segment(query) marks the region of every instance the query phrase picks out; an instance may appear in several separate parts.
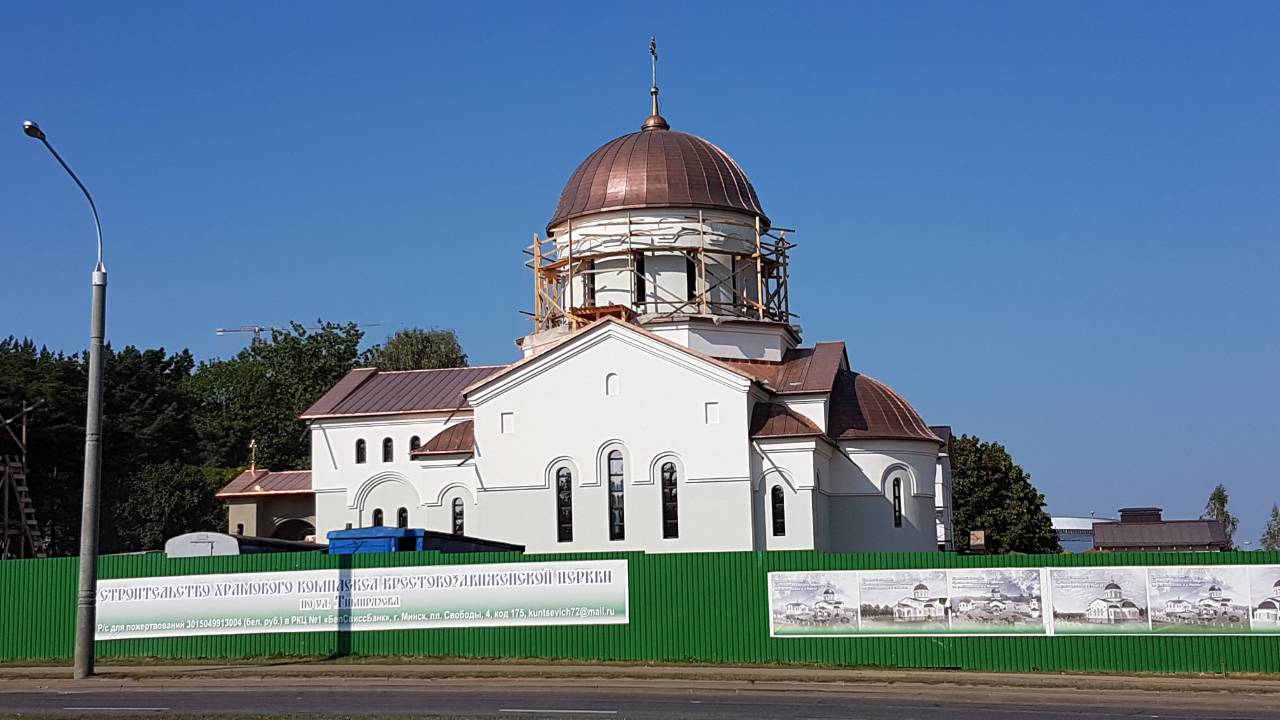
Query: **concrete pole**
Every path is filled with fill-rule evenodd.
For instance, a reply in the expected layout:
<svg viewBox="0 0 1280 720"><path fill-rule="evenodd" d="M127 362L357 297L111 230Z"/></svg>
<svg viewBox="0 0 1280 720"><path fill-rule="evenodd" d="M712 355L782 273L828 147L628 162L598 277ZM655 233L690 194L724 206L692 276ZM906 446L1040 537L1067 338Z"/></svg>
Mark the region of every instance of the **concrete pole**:
<svg viewBox="0 0 1280 720"><path fill-rule="evenodd" d="M73 677L78 680L94 675L95 653L97 560L98 556L98 520L99 484L101 465L101 419L103 348L105 333L105 309L107 274L103 261L103 247L100 221L95 204L88 190L48 141L45 134L36 123L28 120L23 123L24 134L41 141L77 185L87 199L93 215L97 237L97 261L91 278L92 290L91 323L89 357L82 514Z"/></svg>

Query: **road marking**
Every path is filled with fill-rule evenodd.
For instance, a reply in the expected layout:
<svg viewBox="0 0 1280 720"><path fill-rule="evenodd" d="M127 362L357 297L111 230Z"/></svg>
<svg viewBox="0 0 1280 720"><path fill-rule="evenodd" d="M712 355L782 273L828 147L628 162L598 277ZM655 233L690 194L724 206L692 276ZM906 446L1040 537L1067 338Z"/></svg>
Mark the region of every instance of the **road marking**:
<svg viewBox="0 0 1280 720"><path fill-rule="evenodd" d="M67 710L89 712L101 711L101 712L121 710L125 712L165 712L170 709L167 707L64 707L63 710Z"/></svg>
<svg viewBox="0 0 1280 720"><path fill-rule="evenodd" d="M551 709L545 708L543 709L499 709L499 712L508 713L550 713L573 714L617 715L617 710L600 710L578 709Z"/></svg>

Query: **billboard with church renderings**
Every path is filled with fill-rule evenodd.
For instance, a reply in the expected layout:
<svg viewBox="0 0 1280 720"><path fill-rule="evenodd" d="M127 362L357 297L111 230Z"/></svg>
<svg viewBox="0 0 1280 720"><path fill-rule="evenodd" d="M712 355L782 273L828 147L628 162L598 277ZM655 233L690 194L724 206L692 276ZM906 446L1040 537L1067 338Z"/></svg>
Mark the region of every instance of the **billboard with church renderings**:
<svg viewBox="0 0 1280 720"><path fill-rule="evenodd" d="M946 570L891 570L887 571L861 571L859 575L861 634L946 634L949 629L949 614Z"/></svg>
<svg viewBox="0 0 1280 720"><path fill-rule="evenodd" d="M1147 578L1146 567L1056 567L1050 569L1052 620L1055 634L1128 634L1149 632Z"/></svg>
<svg viewBox="0 0 1280 720"><path fill-rule="evenodd" d="M256 633L383 630L512 626L628 624L629 582L627 560L592 560L564 562L419 566L313 570L135 578L99 581L96 640Z"/></svg>
<svg viewBox="0 0 1280 720"><path fill-rule="evenodd" d="M825 572L775 572L768 575L771 621L771 635L775 637L832 636L856 634L859 628L858 610L859 606L858 572L854 571L829 571Z"/></svg>
<svg viewBox="0 0 1280 720"><path fill-rule="evenodd" d="M1240 566L1193 566L1189 567L1152 567L1148 569L1148 578L1151 628L1153 632L1168 634L1225 634L1249 632L1249 587L1246 569Z"/></svg>
<svg viewBox="0 0 1280 720"><path fill-rule="evenodd" d="M1280 566L1268 566L1258 565L1248 567L1250 594L1249 600L1252 628L1253 633L1273 633L1280 634Z"/></svg>
<svg viewBox="0 0 1280 720"><path fill-rule="evenodd" d="M1045 634L1046 628L1043 611L1042 570L1037 568L972 568L948 570L948 594L951 612L951 632L961 634Z"/></svg>

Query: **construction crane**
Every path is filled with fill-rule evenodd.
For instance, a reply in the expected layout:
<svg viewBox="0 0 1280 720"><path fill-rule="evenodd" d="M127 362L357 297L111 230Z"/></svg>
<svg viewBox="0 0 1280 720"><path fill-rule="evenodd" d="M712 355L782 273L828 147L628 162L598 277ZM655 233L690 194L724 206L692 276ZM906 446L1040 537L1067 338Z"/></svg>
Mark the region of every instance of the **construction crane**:
<svg viewBox="0 0 1280 720"><path fill-rule="evenodd" d="M264 342L262 333L288 329L278 326L251 324L234 327L223 327L215 328L215 335L222 336L233 333L241 333L252 334L252 344L256 345ZM360 323L355 326L361 329L382 326L383 322L373 322L369 323ZM318 326L306 326L303 330L315 331L324 329Z"/></svg>

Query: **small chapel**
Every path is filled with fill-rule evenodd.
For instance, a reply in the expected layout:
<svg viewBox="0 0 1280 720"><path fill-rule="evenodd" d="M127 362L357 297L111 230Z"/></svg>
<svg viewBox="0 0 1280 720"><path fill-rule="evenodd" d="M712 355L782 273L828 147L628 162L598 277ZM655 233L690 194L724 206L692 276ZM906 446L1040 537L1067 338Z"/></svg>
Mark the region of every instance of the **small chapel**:
<svg viewBox="0 0 1280 720"><path fill-rule="evenodd" d="M891 387L852 368L844 342L804 344L790 308L788 262L793 232L770 219L745 172L726 152L702 137L676 130L660 112L655 65L649 112L638 130L607 142L583 160L566 182L550 219L532 246L533 331L516 341L520 357L510 364L402 372L352 370L301 416L311 428L311 471L246 471L219 494L229 505L230 532L297 539L340 529L382 525L417 528L525 546L526 552L819 550L833 552L930 551L951 547L949 427L931 426Z"/></svg>

